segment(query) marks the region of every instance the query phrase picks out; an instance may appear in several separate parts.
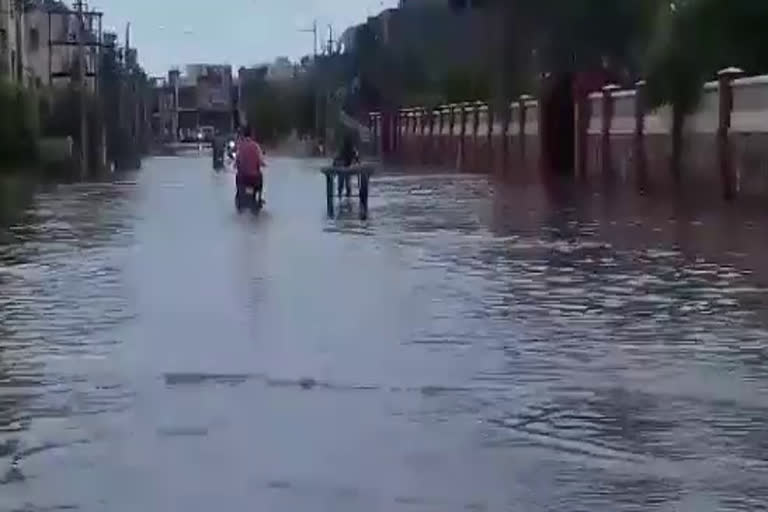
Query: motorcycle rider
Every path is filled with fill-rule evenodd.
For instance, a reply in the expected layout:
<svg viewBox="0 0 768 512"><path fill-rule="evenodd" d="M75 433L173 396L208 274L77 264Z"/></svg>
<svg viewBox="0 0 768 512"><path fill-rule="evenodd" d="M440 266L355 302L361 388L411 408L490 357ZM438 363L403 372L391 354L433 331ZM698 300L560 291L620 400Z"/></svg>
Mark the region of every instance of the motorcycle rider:
<svg viewBox="0 0 768 512"><path fill-rule="evenodd" d="M262 167L267 166L264 158L264 154L259 144L255 141L253 127L247 124L243 130L242 137L238 144L235 165L237 173L236 176L236 184L238 197L245 192L248 187L253 188L256 192L257 199L260 203L262 199L263 182Z"/></svg>
<svg viewBox="0 0 768 512"><path fill-rule="evenodd" d="M333 162L334 166L348 167L360 162L359 152L357 148L357 141L354 133L347 131L344 135L341 146ZM340 197L345 189L347 198L351 195L351 176L347 174L343 177L339 177L338 192Z"/></svg>
<svg viewBox="0 0 768 512"><path fill-rule="evenodd" d="M222 136L215 136L212 142L212 146L213 168L217 170L222 169L224 165L224 161L225 141Z"/></svg>

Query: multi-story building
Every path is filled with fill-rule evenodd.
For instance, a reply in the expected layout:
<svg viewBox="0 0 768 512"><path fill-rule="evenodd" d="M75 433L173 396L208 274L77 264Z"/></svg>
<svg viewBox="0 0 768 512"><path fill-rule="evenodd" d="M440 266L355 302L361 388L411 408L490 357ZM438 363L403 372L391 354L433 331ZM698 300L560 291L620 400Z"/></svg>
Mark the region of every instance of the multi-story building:
<svg viewBox="0 0 768 512"><path fill-rule="evenodd" d="M24 68L28 81L38 86L55 87L70 84L71 74L77 67L77 52L78 22L76 13L62 3L49 0L41 0L28 7L24 17L25 44L24 49ZM94 27L87 25L85 35L86 46L85 50L86 80L91 89L95 89L95 75L97 64L97 53L93 44L99 38ZM93 18L87 17L88 25Z"/></svg>
<svg viewBox="0 0 768 512"><path fill-rule="evenodd" d="M154 92L153 125L157 127L156 136L167 133L172 140L194 140L201 131L223 133L234 131L234 102L232 68L228 65L193 64L186 67L183 75L178 69L169 71L167 80L157 80Z"/></svg>
<svg viewBox="0 0 768 512"><path fill-rule="evenodd" d="M235 97L238 125L243 125L246 121L246 111L247 107L245 99L246 97L246 87L249 82L253 82L266 81L268 74L268 65L247 67L239 67L235 90Z"/></svg>
<svg viewBox="0 0 768 512"><path fill-rule="evenodd" d="M23 29L22 31L24 13L16 0L0 0L0 77L5 77L14 82L21 82L23 79L23 65L21 51L23 44Z"/></svg>
<svg viewBox="0 0 768 512"><path fill-rule="evenodd" d="M165 142L173 140L173 124L172 115L174 103L174 95L166 77L153 77L151 80L152 86L150 102L150 123L153 140Z"/></svg>

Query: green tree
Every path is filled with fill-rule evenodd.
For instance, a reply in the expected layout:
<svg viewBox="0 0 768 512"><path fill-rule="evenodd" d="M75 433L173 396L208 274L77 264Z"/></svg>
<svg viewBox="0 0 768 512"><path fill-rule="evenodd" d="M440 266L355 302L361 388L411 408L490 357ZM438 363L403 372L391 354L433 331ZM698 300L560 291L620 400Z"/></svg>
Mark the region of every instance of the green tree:
<svg viewBox="0 0 768 512"><path fill-rule="evenodd" d="M259 139L269 144L275 144L295 130L300 133L306 133L314 124L314 118L309 116L314 109L314 98L308 86L295 80L281 83L274 83L259 78L246 83L244 89L244 98L246 115L249 123L255 130Z"/></svg>
<svg viewBox="0 0 768 512"><path fill-rule="evenodd" d="M0 110L3 114L0 118L0 163L26 163L36 158L37 140L39 133L38 113L36 96L34 92L25 90L5 80L0 79Z"/></svg>
<svg viewBox="0 0 768 512"><path fill-rule="evenodd" d="M750 73L768 73L768 39L764 28L768 22L768 2L760 0L675 0L659 13L652 42L649 47L646 71L649 95L652 105L671 104L673 112L673 146L671 168L676 179L680 177L683 146L683 129L686 115L696 108L700 100L704 82L713 78L720 69L732 66L740 67Z"/></svg>

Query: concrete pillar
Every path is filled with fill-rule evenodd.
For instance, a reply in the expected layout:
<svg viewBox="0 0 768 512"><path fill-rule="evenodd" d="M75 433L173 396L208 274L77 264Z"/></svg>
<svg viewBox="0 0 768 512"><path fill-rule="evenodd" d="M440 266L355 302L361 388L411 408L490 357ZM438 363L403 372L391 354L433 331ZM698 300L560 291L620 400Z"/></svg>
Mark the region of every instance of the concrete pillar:
<svg viewBox="0 0 768 512"><path fill-rule="evenodd" d="M179 140L179 131L180 127L179 118L179 109L180 105L179 96L179 88L180 72L177 70L171 70L168 75L170 87L171 87L171 119L172 141L177 143Z"/></svg>
<svg viewBox="0 0 768 512"><path fill-rule="evenodd" d="M611 129L614 113L614 100L613 93L620 88L614 84L610 84L603 87L602 91L603 97L602 125L601 138L601 163L603 178L613 177L613 169L611 153Z"/></svg>
<svg viewBox="0 0 768 512"><path fill-rule="evenodd" d="M718 159L723 198L728 201L733 200L738 191L739 185L734 170L732 155L732 145L730 139L730 133L733 105L733 80L743 72L740 68L731 67L722 70L718 73L719 89L719 118L717 134L718 148Z"/></svg>
<svg viewBox="0 0 768 512"><path fill-rule="evenodd" d="M647 97L646 82L641 80L636 83L635 110L635 127L633 144L635 157L634 161L635 167L636 182L638 189L642 192L646 191L648 187L647 164L647 155L645 141L645 119L647 107Z"/></svg>

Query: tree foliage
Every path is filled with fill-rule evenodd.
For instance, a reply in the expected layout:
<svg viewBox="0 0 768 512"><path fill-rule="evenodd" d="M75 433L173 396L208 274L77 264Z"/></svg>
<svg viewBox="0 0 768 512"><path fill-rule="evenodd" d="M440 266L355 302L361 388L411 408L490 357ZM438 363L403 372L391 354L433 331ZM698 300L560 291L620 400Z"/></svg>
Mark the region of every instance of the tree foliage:
<svg viewBox="0 0 768 512"><path fill-rule="evenodd" d="M536 93L542 73L604 71L629 87L639 79L646 79L653 105L673 104L678 122L697 105L702 84L723 67L739 66L749 73L768 73L768 37L763 27L768 26L768 0L473 0L474 9L467 8L468 2L455 1L451 10L436 5L398 10L390 18L385 31L379 22L364 23L356 32L352 51L346 55L332 55L305 62L309 77L299 87L278 91L264 84L253 109L273 137L286 130L288 124L309 129L314 123L310 98L343 89L344 107L349 113L480 99L505 101L522 93ZM290 113L290 124L276 114L276 110ZM297 102L305 108L300 116L291 104Z"/></svg>
<svg viewBox="0 0 768 512"><path fill-rule="evenodd" d="M0 117L0 162L16 163L23 160L28 160L35 155L37 138L39 134L38 112L35 93L21 88L5 80L0 79L0 112L4 113Z"/></svg>
<svg viewBox="0 0 768 512"><path fill-rule="evenodd" d="M291 80L276 82L271 82L262 78L250 80L244 86L244 95L243 99L247 118L257 133L259 139L269 144L273 144L278 142L295 131L300 136L311 134L315 126L315 91L312 85L312 76L303 76Z"/></svg>
<svg viewBox="0 0 768 512"><path fill-rule="evenodd" d="M764 29L768 20L768 2L761 0L676 0L668 8L659 12L653 38L649 44L646 74L648 78L650 95L654 104L671 103L687 113L697 106L702 84L715 76L718 70L732 66L740 67L750 73L768 72L768 38Z"/></svg>

